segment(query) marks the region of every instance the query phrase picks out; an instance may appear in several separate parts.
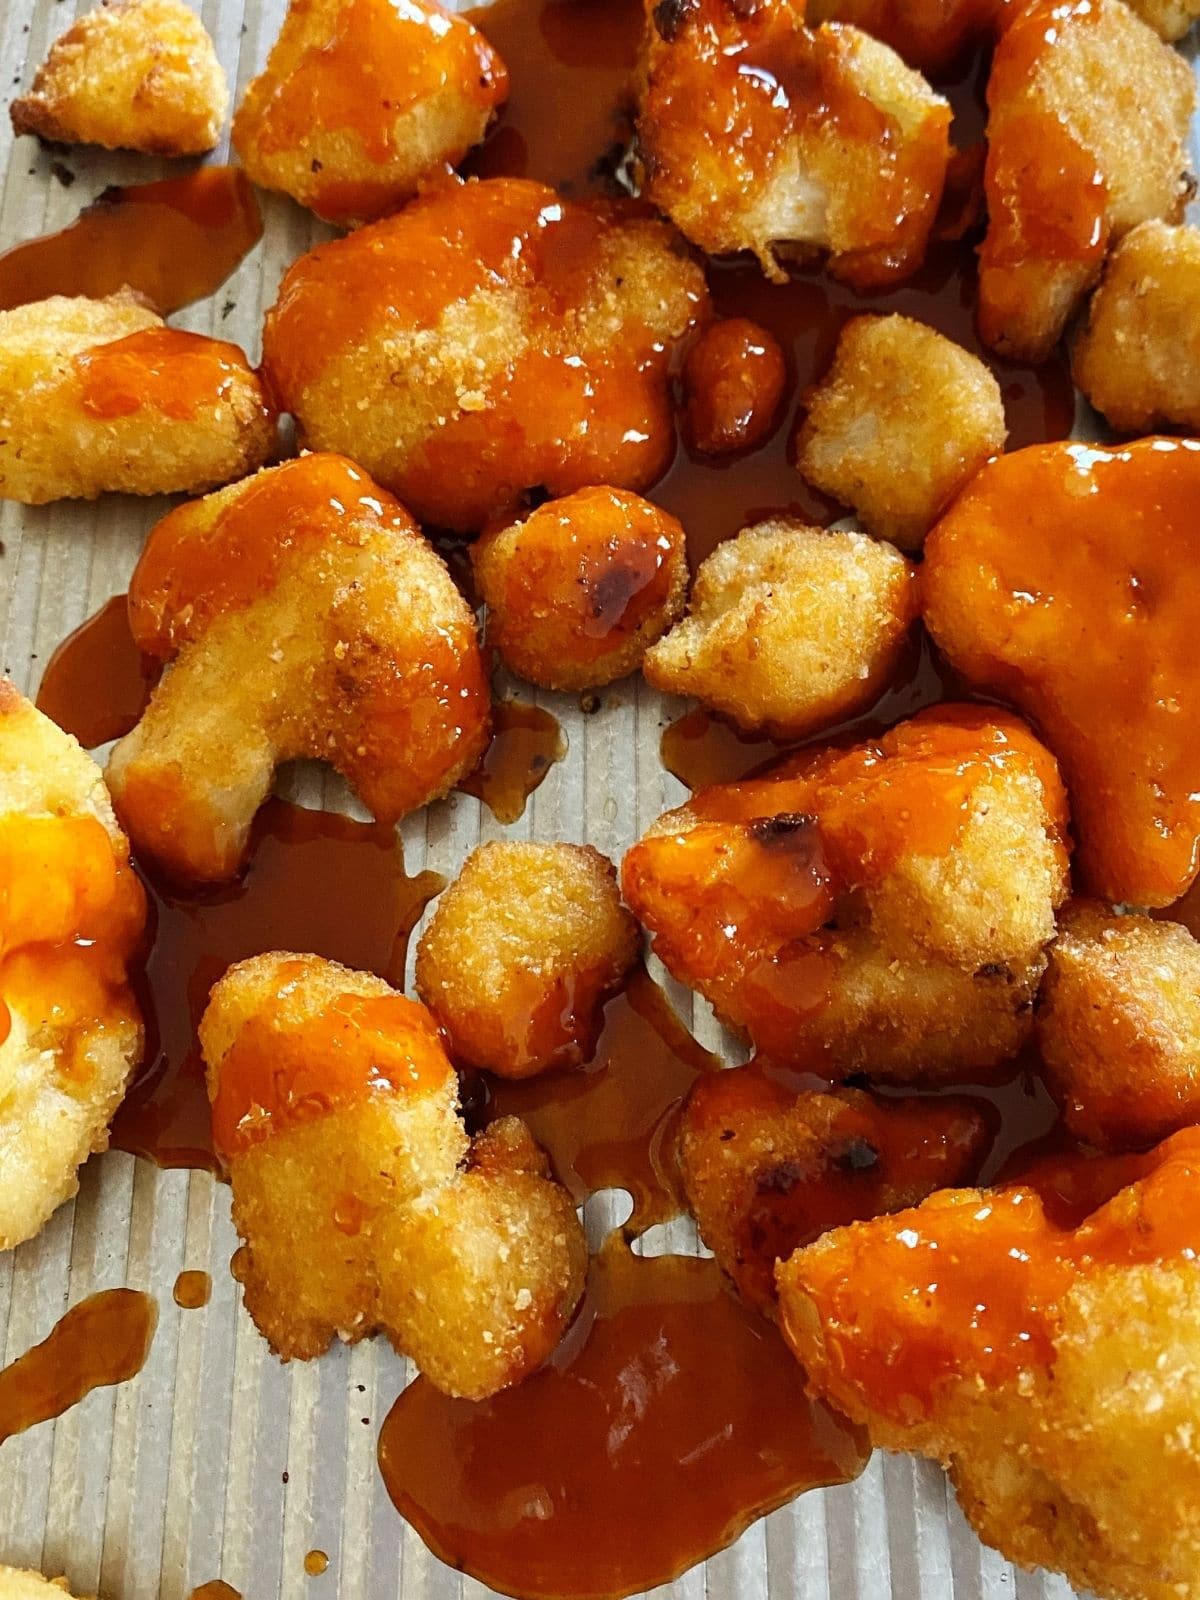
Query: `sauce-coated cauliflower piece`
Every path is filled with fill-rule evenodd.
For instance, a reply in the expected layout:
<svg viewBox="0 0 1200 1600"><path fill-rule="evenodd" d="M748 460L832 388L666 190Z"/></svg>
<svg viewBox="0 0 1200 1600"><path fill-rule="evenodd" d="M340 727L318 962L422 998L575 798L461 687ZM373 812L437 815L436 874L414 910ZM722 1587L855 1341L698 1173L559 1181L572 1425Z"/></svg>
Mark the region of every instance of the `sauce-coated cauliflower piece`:
<svg viewBox="0 0 1200 1600"><path fill-rule="evenodd" d="M9 112L15 134L33 134L54 142L130 149L166 156L200 155L216 146L229 101L226 81L211 40L200 19L182 0L106 0L76 21L53 45L29 92L13 102Z"/></svg>
<svg viewBox="0 0 1200 1600"><path fill-rule="evenodd" d="M316 1357L338 1336L349 1343L380 1330L444 1391L477 1400L519 1380L552 1351L581 1294L586 1264L583 1232L566 1192L549 1179L546 1159L519 1120L503 1119L471 1142L458 1115L458 1084L430 1012L373 977L312 956L270 953L236 964L215 986L199 1029L213 1110L214 1146L230 1172L234 1221L248 1252L242 1277L247 1309L275 1352L285 1359Z"/></svg>
<svg viewBox="0 0 1200 1600"><path fill-rule="evenodd" d="M1048 356L1083 297L1100 274L1107 248L1136 225L1152 218L1179 221L1190 189L1185 148L1196 92L1192 69L1120 0L1033 0L1010 24L997 45L988 87L988 153L984 180L990 225L980 253L979 326L985 342L1006 354L1033 362Z"/></svg>
<svg viewBox="0 0 1200 1600"><path fill-rule="evenodd" d="M780 739L796 739L872 705L895 670L918 607L914 569L895 549L859 533L813 528L797 522L775 520L761 523L720 544L698 569L690 597L689 615L647 652L643 668L647 681L666 692L694 696L748 730L768 729Z"/></svg>
<svg viewBox="0 0 1200 1600"><path fill-rule="evenodd" d="M939 73L955 65L967 46L992 33L1001 21L1007 0L810 0L805 11L810 24L837 22L853 25L887 44L912 66L926 73Z"/></svg>
<svg viewBox="0 0 1200 1600"><path fill-rule="evenodd" d="M142 1053L141 1017L126 982L126 967L141 939L145 917L145 896L130 866L127 842L116 823L100 771L78 743L35 709L7 680L0 679L0 1220L0 1249L9 1249L36 1234L58 1206L77 1192L77 1170L92 1152L107 1148L109 1124Z"/></svg>
<svg viewBox="0 0 1200 1600"><path fill-rule="evenodd" d="M302 755L325 761L340 771L378 820L391 822L444 793L476 764L487 742L490 696L473 616L445 568L402 507L342 456L302 456L171 512L153 528L130 584L130 621L141 650L170 664L139 723L113 750L107 773L117 811L138 847L183 877L214 880L234 876L244 855L254 815L268 795L276 766Z"/></svg>
<svg viewBox="0 0 1200 1600"><path fill-rule="evenodd" d="M1200 227L1173 227L1153 220L1129 232L1110 256L1104 276L1091 301L1088 318L1072 349L1072 371L1076 384L1113 427L1129 433L1145 433L1160 425L1180 425L1200 432Z"/></svg>
<svg viewBox="0 0 1200 1600"><path fill-rule="evenodd" d="M966 1515L985 1541L1019 1564L1061 1570L1077 1587L1113 1600L1186 1600L1200 1592L1200 1457L1194 1441L1200 1399L1200 1232L1194 1199L1200 1178L1200 1131L1189 1128L1146 1156L1069 1161L1002 1190L943 1190L918 1208L837 1230L792 1256L778 1271L781 1322L815 1393L867 1428L875 1445L927 1455L948 1466Z"/></svg>
<svg viewBox="0 0 1200 1600"><path fill-rule="evenodd" d="M628 203L563 200L539 183L499 178L432 191L398 215L307 253L288 270L264 330L264 366L274 390L312 447L347 451L426 522L470 532L517 510L531 488L561 495L595 484L642 490L666 469L676 445L668 372L673 345L709 312L704 276L669 228Z"/></svg>
<svg viewBox="0 0 1200 1600"><path fill-rule="evenodd" d="M275 441L275 414L242 351L231 343L171 328L126 290L102 300L56 297L0 312L0 497L35 505L62 498L92 498L109 491L144 495L201 491L257 469L266 461Z"/></svg>
<svg viewBox="0 0 1200 1600"><path fill-rule="evenodd" d="M471 853L454 883L442 894L417 948L416 992L438 1020L456 1061L513 1079L588 1061L596 1048L605 1000L615 991L636 958L640 942L637 924L621 903L613 865L592 847L509 841L484 844Z"/></svg>
<svg viewBox="0 0 1200 1600"><path fill-rule="evenodd" d="M1002 451L1007 432L1002 394L995 377L982 361L931 328L901 315L854 317L842 330L831 369L808 396L795 443L795 465L810 483L854 509L866 529L913 551L948 503L989 457Z"/></svg>
<svg viewBox="0 0 1200 1600"><path fill-rule="evenodd" d="M877 742L804 750L760 778L699 791L688 805L661 818L624 859L625 900L653 937L653 949L675 977L703 993L721 1017L770 1058L840 1078L859 1072L897 1081L945 1081L993 1071L1009 1060L1027 1037L1056 907L1067 897L1066 801L1052 759L1017 719L981 708L942 705L892 729Z"/></svg>
<svg viewBox="0 0 1200 1600"><path fill-rule="evenodd" d="M483 36L468 20L426 0L292 0L263 72L251 82L233 120L233 145L254 182L284 192L331 222L346 224L379 218L413 197L422 183L455 164L482 138L490 119L507 94L507 69Z"/></svg>
<svg viewBox="0 0 1200 1600"><path fill-rule="evenodd" d="M701 455L717 456L755 449L770 435L777 423L787 382L787 364L781 345L770 331L748 319L733 316L710 323L688 350L681 373L683 404L680 415L680 430L689 449Z"/></svg>
<svg viewBox="0 0 1200 1600"><path fill-rule="evenodd" d="M751 7L734 0L649 0L638 130L648 196L697 246L712 254L751 250L771 277L784 279L782 260L828 252L831 273L863 290L909 276L921 263L942 192L949 155L950 106L888 47L856 29L834 25L807 29L801 0L761 0Z"/></svg>

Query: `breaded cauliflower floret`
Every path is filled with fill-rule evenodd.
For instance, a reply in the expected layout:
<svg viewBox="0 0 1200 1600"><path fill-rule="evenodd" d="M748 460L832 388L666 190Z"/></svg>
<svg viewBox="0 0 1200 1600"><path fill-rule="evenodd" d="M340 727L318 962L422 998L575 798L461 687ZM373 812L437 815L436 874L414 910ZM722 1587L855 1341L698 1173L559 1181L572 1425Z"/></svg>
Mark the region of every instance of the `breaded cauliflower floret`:
<svg viewBox="0 0 1200 1600"><path fill-rule="evenodd" d="M769 330L743 317L717 319L705 329L687 352L682 371L683 405L680 416L680 430L689 449L703 455L718 456L756 448L770 435L777 423L787 381L787 363L780 343Z"/></svg>
<svg viewBox="0 0 1200 1600"><path fill-rule="evenodd" d="M590 846L515 842L490 842L472 852L455 882L443 893L417 948L416 991L438 1019L455 1060L512 1079L587 1061L594 1052L602 1021L602 1007L635 961L640 941L634 917L622 906L612 863Z"/></svg>
<svg viewBox="0 0 1200 1600"><path fill-rule="evenodd" d="M256 469L267 459L275 440L275 415L242 351L234 344L170 328L127 290L102 300L56 297L0 312L0 497L36 505L63 498L92 498L109 491L144 495L201 491Z"/></svg>
<svg viewBox="0 0 1200 1600"><path fill-rule="evenodd" d="M426 522L470 532L517 511L532 488L560 496L594 484L642 490L666 469L676 444L668 381L672 348L710 309L703 274L668 226L625 202L568 202L537 182L497 179L440 188L395 216L309 252L290 267L264 329L264 366L274 390L312 447L347 451Z"/></svg>
<svg viewBox="0 0 1200 1600"><path fill-rule="evenodd" d="M1118 915L1096 902L1073 902L1061 916L1041 996L1037 1030L1048 1083L1063 1107L1068 1129L1099 1148L1141 1148L1200 1119L1200 945L1184 926L1139 915Z"/></svg>
<svg viewBox="0 0 1200 1600"><path fill-rule="evenodd" d="M777 738L795 739L871 705L894 671L918 608L912 566L893 548L857 533L819 529L782 519L761 523L720 544L700 566L692 587L688 617L647 652L643 668L648 683L667 692L694 696L748 730L769 729Z"/></svg>
<svg viewBox="0 0 1200 1600"><path fill-rule="evenodd" d="M0 1566L0 1600L71 1600L65 1578L49 1579L40 1573L31 1570Z"/></svg>
<svg viewBox="0 0 1200 1600"><path fill-rule="evenodd" d="M1137 227L1122 240L1109 259L1103 280L1092 298L1087 321L1072 350L1072 375L1079 388L1115 429L1142 434L1160 425L1180 425L1200 432L1200 227L1173 227L1153 220Z"/></svg>
<svg viewBox="0 0 1200 1600"><path fill-rule="evenodd" d="M853 508L866 528L908 550L919 549L926 533L949 502L989 457L1002 451L1007 431L1000 386L986 364L931 328L901 315L854 317L841 332L833 365L809 397L795 444L795 464L808 482Z"/></svg>
<svg viewBox="0 0 1200 1600"><path fill-rule="evenodd" d="M889 45L912 66L924 72L939 73L955 65L968 45L992 33L1002 16L1006 0L810 0L805 11L810 24L837 22L854 25Z"/></svg>
<svg viewBox="0 0 1200 1600"><path fill-rule="evenodd" d="M945 706L900 723L876 743L808 750L789 758L764 778L699 791L688 805L661 818L624 859L623 893L671 973L710 999L719 1015L769 1057L838 1078L861 1072L898 1081L945 1081L993 1071L1011 1058L1026 1038L1056 909L1066 897L1065 800L1053 761L1017 719L980 708Z"/></svg>
<svg viewBox="0 0 1200 1600"><path fill-rule="evenodd" d="M986 1103L961 1097L881 1098L856 1090L792 1093L754 1064L701 1076L686 1103L681 1127L680 1164L687 1201L703 1239L744 1298L767 1317L776 1313L775 1265L830 1228L917 1204L938 1188L961 1184L976 1177L993 1135Z"/></svg>
<svg viewBox="0 0 1200 1600"><path fill-rule="evenodd" d="M245 1303L257 1326L280 1357L307 1359L322 1353L336 1335L349 1343L380 1330L441 1390L477 1400L519 1380L552 1351L580 1296L587 1259L582 1230L566 1192L550 1180L545 1158L519 1120L502 1119L471 1143L458 1113L458 1083L430 1013L371 976L310 956L275 952L236 964L216 985L199 1028L213 1110L214 1146L229 1169L235 1225L246 1244Z"/></svg>
<svg viewBox="0 0 1200 1600"><path fill-rule="evenodd" d="M166 156L202 154L217 144L228 103L227 84L212 42L199 17L181 0L101 0L101 4L81 17L54 43L28 94L14 101L9 112L15 134L29 133L54 142L130 149Z"/></svg>
<svg viewBox="0 0 1200 1600"><path fill-rule="evenodd" d="M1194 1201L1200 1174L1200 1132L1189 1128L1144 1157L1077 1161L1080 1193L1072 1201L1041 1191L1035 1178L1009 1189L941 1191L916 1209L837 1230L792 1256L777 1273L781 1322L815 1393L867 1428L874 1444L933 1457L949 1468L964 1510L982 1538L1018 1564L1060 1570L1078 1587L1111 1600L1186 1600L1200 1592L1200 1456L1194 1442L1200 1403L1200 1235Z"/></svg>
<svg viewBox="0 0 1200 1600"><path fill-rule="evenodd" d="M1183 38L1200 15L1200 0L1126 0L1133 11L1165 40L1173 41Z"/></svg>
<svg viewBox="0 0 1200 1600"><path fill-rule="evenodd" d="M1120 0L1034 0L1013 19L997 46L988 87L988 154L984 181L990 225L980 252L979 327L986 344L1027 362L1046 359L1102 267L1106 250L1137 224L1155 218L1179 222L1190 189L1185 148L1196 93L1192 69Z"/></svg>
<svg viewBox="0 0 1200 1600"><path fill-rule="evenodd" d="M691 241L710 254L751 250L771 278L785 279L782 260L828 252L832 275L865 290L909 276L921 264L943 189L949 153L950 106L887 46L852 27L805 28L802 0L761 0L751 7L734 0L648 0L638 134L648 196Z"/></svg>
<svg viewBox="0 0 1200 1600"><path fill-rule="evenodd" d="M184 878L215 880L234 876L244 855L254 815L268 795L277 765L305 755L336 767L379 820L391 822L444 793L479 761L488 737L490 696L472 612L404 508L344 457L309 454L170 512L151 532L130 584L130 622L141 650L170 665L138 724L112 751L107 773L115 805L138 848Z"/></svg>
<svg viewBox="0 0 1200 1600"><path fill-rule="evenodd" d="M145 897L129 863L128 843L116 823L99 769L78 743L35 709L7 680L0 679L0 1249L8 1250L37 1233L57 1207L77 1192L77 1170L91 1152L107 1148L109 1124L141 1055L143 1031L138 1009L126 984L126 965L143 936Z"/></svg>
<svg viewBox="0 0 1200 1600"><path fill-rule="evenodd" d="M284 191L328 221L345 224L377 218L410 200L424 181L454 165L482 138L490 119L507 94L507 69L481 33L466 19L425 0L303 0L292 0L263 72L251 82L233 120L233 145L252 179L263 187Z"/></svg>

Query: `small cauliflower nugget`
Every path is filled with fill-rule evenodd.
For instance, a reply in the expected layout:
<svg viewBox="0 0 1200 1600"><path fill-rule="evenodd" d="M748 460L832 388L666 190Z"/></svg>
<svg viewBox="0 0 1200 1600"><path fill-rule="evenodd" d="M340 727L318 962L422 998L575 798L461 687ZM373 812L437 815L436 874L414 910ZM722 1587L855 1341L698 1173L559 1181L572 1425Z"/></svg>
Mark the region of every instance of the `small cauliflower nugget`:
<svg viewBox="0 0 1200 1600"><path fill-rule="evenodd" d="M710 310L702 271L668 227L628 202L566 201L538 182L498 179L439 188L393 217L307 253L288 270L264 330L264 366L272 386L312 447L347 451L424 521L470 533L518 510L530 489L561 495L596 484L641 490L665 471L676 445L668 373L673 347Z"/></svg>
<svg viewBox="0 0 1200 1600"><path fill-rule="evenodd" d="M200 155L216 145L229 101L226 81L211 40L199 17L181 0L103 0L99 6L83 15L56 41L36 75L30 93L14 101L9 111L15 134L34 134L49 141L129 149L165 156Z"/></svg>
<svg viewBox="0 0 1200 1600"><path fill-rule="evenodd" d="M946 506L989 457L1002 451L1007 432L1002 394L995 377L982 361L933 329L900 315L854 317L842 330L832 368L808 396L793 455L800 473L814 486L853 508L868 530L909 550L919 549L926 533Z"/></svg>
<svg viewBox="0 0 1200 1600"><path fill-rule="evenodd" d="M1180 426L1200 432L1200 228L1150 221L1129 232L1111 255L1102 282L1092 298L1087 321L1072 349L1072 371L1076 384L1116 430L1144 434L1159 425Z"/></svg>
<svg viewBox="0 0 1200 1600"><path fill-rule="evenodd" d="M100 771L78 743L35 709L8 681L0 678L0 1249L7 1250L38 1233L55 1209L78 1190L77 1170L92 1152L107 1148L109 1124L142 1053L141 1018L127 985L126 965L141 940L146 913L143 891L129 864L128 844L116 823Z"/></svg>
<svg viewBox="0 0 1200 1600"><path fill-rule="evenodd" d="M940 73L955 65L969 45L993 33L1001 18L1007 0L810 0L805 11L810 24L836 22L853 25L889 45L910 65L926 73ZM1157 0L1142 0L1153 5Z"/></svg>
<svg viewBox="0 0 1200 1600"><path fill-rule="evenodd" d="M337 1335L349 1344L380 1330L447 1393L478 1400L519 1380L553 1350L580 1297L587 1262L583 1232L566 1192L549 1179L545 1158L519 1120L504 1119L470 1142L458 1112L458 1084L430 1013L377 978L310 956L275 952L235 964L215 987L199 1029L213 1111L214 1146L230 1172L234 1223L246 1244L245 1306L274 1351L285 1360L318 1356Z"/></svg>
<svg viewBox="0 0 1200 1600"><path fill-rule="evenodd" d="M485 132L488 122L507 94L507 69L481 33L466 19L423 0L292 0L264 71L252 81L233 121L233 144L252 179L263 187L281 190L332 223L349 224L378 218L413 198L422 182L457 164Z"/></svg>
<svg viewBox="0 0 1200 1600"><path fill-rule="evenodd" d="M438 1020L456 1061L513 1079L590 1060L601 1029L603 1006L635 961L640 941L636 921L621 903L613 864L590 846L515 842L490 842L472 852L455 882L442 895L417 948L416 991Z"/></svg>
<svg viewBox="0 0 1200 1600"><path fill-rule="evenodd" d="M1110 1600L1186 1600L1200 1592L1200 1456L1194 1440L1200 1405L1200 1234L1195 1199L1200 1178L1200 1130L1188 1128L1145 1157L1076 1159L1049 1183L1032 1171L1024 1183L1001 1190L943 1190L916 1209L838 1229L793 1255L777 1272L781 1323L815 1393L867 1429L874 1445L930 1456L948 1467L966 1515L982 1538L1018 1564L1062 1571L1075 1586Z"/></svg>
<svg viewBox="0 0 1200 1600"><path fill-rule="evenodd" d="M473 615L438 557L401 506L344 457L302 456L169 513L152 531L129 584L131 631L142 650L170 666L139 723L113 750L107 772L117 810L138 847L184 879L217 880L234 876L244 856L254 815L267 797L277 765L302 756L326 761L341 773L378 820L392 822L445 792L477 763L488 738L490 696Z"/></svg>
<svg viewBox="0 0 1200 1600"><path fill-rule="evenodd" d="M980 252L979 327L985 342L1008 355L1028 361L1045 360L1100 271L1108 248L1137 224L1155 218L1179 222L1190 191L1185 148L1196 91L1191 68L1120 0L1032 0L1011 22L997 46L988 87L988 153L984 180L990 226Z"/></svg>
<svg viewBox="0 0 1200 1600"><path fill-rule="evenodd" d="M0 497L37 505L62 498L92 498L109 491L143 495L201 491L256 469L267 459L275 441L275 414L240 348L231 343L172 329L128 291L102 299L55 297L0 313Z"/></svg>
<svg viewBox="0 0 1200 1600"><path fill-rule="evenodd" d="M767 730L781 740L796 739L870 706L893 674L918 608L914 569L895 549L859 533L815 528L796 522L775 519L749 528L717 547L698 569L690 597L690 614L645 654L644 671L648 683L667 692L696 697L749 731Z"/></svg>
<svg viewBox="0 0 1200 1600"><path fill-rule="evenodd" d="M680 416L681 433L689 449L702 455L717 456L754 449L770 435L778 420L787 380L787 364L781 345L770 331L746 318L723 318L708 325L686 354L682 370L683 405Z"/></svg>
<svg viewBox="0 0 1200 1600"><path fill-rule="evenodd" d="M646 194L698 247L711 254L751 250L771 278L785 279L783 259L804 259L828 251L831 274L861 289L878 287L910 275L921 264L941 196L949 157L950 105L885 45L852 27L805 27L803 0L761 0L753 6L734 0L649 0L637 138L646 176Z"/></svg>
<svg viewBox="0 0 1200 1600"><path fill-rule="evenodd" d="M646 650L682 612L687 582L685 531L676 519L639 496L620 490L601 487L585 489L542 506L526 517L485 533L470 548L479 595L488 607L487 638L509 668L534 683L551 689L570 690L605 684L638 669Z"/></svg>

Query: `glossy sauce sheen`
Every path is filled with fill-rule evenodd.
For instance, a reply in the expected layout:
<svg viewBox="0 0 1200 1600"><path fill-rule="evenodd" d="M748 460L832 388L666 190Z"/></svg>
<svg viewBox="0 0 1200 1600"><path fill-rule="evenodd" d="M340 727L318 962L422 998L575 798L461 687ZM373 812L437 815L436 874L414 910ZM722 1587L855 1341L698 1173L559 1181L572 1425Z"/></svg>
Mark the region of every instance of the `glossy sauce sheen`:
<svg viewBox="0 0 1200 1600"><path fill-rule="evenodd" d="M73 358L81 383L81 405L86 414L100 420L113 420L149 408L171 421L193 421L199 413L211 414L226 400L236 376L248 374L244 354L233 344L172 328L150 328L95 347Z"/></svg>
<svg viewBox="0 0 1200 1600"><path fill-rule="evenodd" d="M36 706L89 750L123 737L141 718L161 669L158 663L139 649L130 630L127 596L118 594L57 646L46 667L36 698Z"/></svg>
<svg viewBox="0 0 1200 1600"><path fill-rule="evenodd" d="M567 736L553 714L530 703L510 699L494 702L492 714L492 738L477 770L459 782L459 789L482 800L500 823L509 824L522 817L529 796L541 784L552 765L565 759L568 751Z"/></svg>
<svg viewBox="0 0 1200 1600"><path fill-rule="evenodd" d="M195 1270L185 1270L178 1275L173 1290L174 1302L182 1309L201 1309L209 1303L212 1285L210 1276L207 1272Z"/></svg>

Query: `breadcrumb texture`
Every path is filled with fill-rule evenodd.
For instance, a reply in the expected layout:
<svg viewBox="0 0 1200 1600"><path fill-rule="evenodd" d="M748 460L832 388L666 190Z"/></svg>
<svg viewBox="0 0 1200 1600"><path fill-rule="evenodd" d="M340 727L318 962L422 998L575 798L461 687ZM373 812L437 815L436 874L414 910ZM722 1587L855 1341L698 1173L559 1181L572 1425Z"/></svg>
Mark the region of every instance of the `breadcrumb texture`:
<svg viewBox="0 0 1200 1600"><path fill-rule="evenodd" d="M13 101L9 112L15 134L34 134L48 141L135 150L163 156L201 155L217 145L228 104L227 84L212 41L198 16L181 0L103 0L99 6L81 16L53 45L28 94Z"/></svg>
<svg viewBox="0 0 1200 1600"><path fill-rule="evenodd" d="M65 498L93 498L110 491L144 495L202 491L256 469L265 462L275 442L275 415L241 349L230 343L169 328L129 291L100 300L59 296L0 312L0 497L35 505Z"/></svg>
<svg viewBox="0 0 1200 1600"><path fill-rule="evenodd" d="M1200 1592L1200 1462L1193 1439L1200 1398L1200 1275L1194 1197L1200 1170L1200 1133L1190 1128L1143 1158L1076 1159L1066 1196L1024 1185L1001 1191L943 1191L917 1209L835 1231L792 1257L778 1272L781 1321L814 1391L869 1429L873 1444L928 1455L948 1466L965 1513L983 1539L1020 1565L1062 1571L1075 1586L1109 1600L1180 1600Z"/></svg>
<svg viewBox="0 0 1200 1600"><path fill-rule="evenodd" d="M699 791L687 806L663 816L624 859L624 898L653 937L653 948L673 975L710 999L720 1017L771 1059L839 1078L862 1072L899 1082L959 1081L1000 1069L1026 1040L1056 908L1067 897L1066 802L1052 758L1017 719L978 708L940 706L895 727L877 742L810 749L789 758L765 777Z"/></svg>
<svg viewBox="0 0 1200 1600"><path fill-rule="evenodd" d="M1125 0L1134 12L1166 41L1180 40L1200 15L1200 0Z"/></svg>
<svg viewBox="0 0 1200 1600"><path fill-rule="evenodd" d="M64 1577L49 1579L37 1571L0 1566L0 1600L72 1600Z"/></svg>
<svg viewBox="0 0 1200 1600"><path fill-rule="evenodd" d="M413 198L422 182L457 164L480 138L507 93L507 69L483 36L467 19L420 0L292 0L263 72L251 82L233 121L233 145L252 179L262 187L283 191L330 222L345 224L375 219Z"/></svg>
<svg viewBox="0 0 1200 1600"><path fill-rule="evenodd" d="M1073 347L1072 372L1077 386L1116 429L1134 434L1177 425L1200 432L1200 228L1150 221L1129 232L1110 257L1103 280L1091 300L1087 322Z"/></svg>
<svg viewBox="0 0 1200 1600"><path fill-rule="evenodd" d="M946 506L989 457L1002 451L1007 433L1003 401L997 379L982 361L933 329L901 315L854 317L841 331L833 366L809 396L795 443L795 465L810 483L852 508L868 530L909 550L919 549L926 533Z"/></svg>
<svg viewBox="0 0 1200 1600"><path fill-rule="evenodd" d="M683 611L687 584L687 561L684 529L674 517L638 496L621 490L596 486L545 504L526 517L485 533L470 548L479 595L488 607L487 638L510 669L538 685L562 691L606 684L639 668L646 650Z"/></svg>
<svg viewBox="0 0 1200 1600"><path fill-rule="evenodd" d="M214 988L200 1028L217 1134L233 1185L233 1219L247 1249L243 1278L246 1308L277 1354L286 1359L315 1357L338 1335L349 1344L380 1330L444 1392L478 1400L517 1381L552 1351L581 1294L587 1262L583 1232L566 1192L549 1179L546 1159L518 1119L502 1119L471 1142L457 1112L457 1081L429 1013L375 978L314 957L275 952L234 965Z"/></svg>
<svg viewBox="0 0 1200 1600"><path fill-rule="evenodd" d="M798 0L763 0L751 8L729 0L648 0L638 132L648 197L699 247L711 254L751 250L774 279L786 278L780 261L828 252L831 273L862 290L910 276L922 261L943 188L949 154L950 106L887 46L855 28L832 25L809 29Z"/></svg>
<svg viewBox="0 0 1200 1600"><path fill-rule="evenodd" d="M1032 362L1046 358L1101 271L1108 247L1147 219L1180 222L1191 189L1185 149L1196 92L1192 68L1120 0L1035 0L1016 15L997 45L988 87L988 153L984 180L990 225L980 253L979 328L986 343L1008 355Z"/></svg>
<svg viewBox="0 0 1200 1600"><path fill-rule="evenodd" d="M939 73L955 65L967 46L993 32L1003 13L1005 0L809 0L805 13L810 24L833 22L851 24L886 43L912 66L924 72ZM1147 4L1154 5L1157 0L1142 0Z"/></svg>
<svg viewBox="0 0 1200 1600"><path fill-rule="evenodd" d="M1062 1105L1071 1132L1101 1148L1144 1147L1200 1119L1200 945L1185 926L1140 915L1115 913L1096 902L1079 901L1068 907L1061 917L1044 984L1038 1016L1038 1040L1049 1084Z"/></svg>
<svg viewBox="0 0 1200 1600"><path fill-rule="evenodd" d="M142 1053L142 1020L126 981L126 965L141 940L145 918L144 894L129 865L128 843L116 823L99 768L74 740L34 708L7 680L0 679L0 1044L0 1249L8 1250L37 1234L55 1210L78 1190L77 1170L91 1153L107 1148L109 1124Z"/></svg>
<svg viewBox="0 0 1200 1600"><path fill-rule="evenodd" d="M139 723L112 751L107 774L118 812L139 849L183 878L217 880L233 876L243 860L254 815L268 796L276 766L301 756L324 760L341 773L378 820L392 822L444 793L477 764L488 739L490 694L473 615L441 561L403 508L346 458L309 454L170 512L152 531L130 584L130 624L141 649L169 665Z"/></svg>
<svg viewBox="0 0 1200 1600"><path fill-rule="evenodd" d="M264 366L272 386L312 447L346 451L425 522L471 532L519 510L531 488L559 497L596 484L640 491L662 475L676 446L668 373L674 344L710 312L703 274L671 229L628 202L563 200L541 183L496 179L439 188L392 218L311 251L291 266L265 323Z"/></svg>
<svg viewBox="0 0 1200 1600"><path fill-rule="evenodd" d="M748 730L768 729L781 739L797 738L870 706L895 671L918 607L914 569L895 549L859 533L821 529L782 519L761 523L720 544L698 569L690 595L689 615L647 652L643 670L649 684L671 693L694 696Z"/></svg>
<svg viewBox="0 0 1200 1600"><path fill-rule="evenodd" d="M454 883L442 894L417 948L416 991L439 1021L455 1060L513 1079L590 1060L602 1026L602 1007L635 961L640 941L636 921L621 902L613 865L589 846L506 841L484 844L471 853Z"/></svg>

